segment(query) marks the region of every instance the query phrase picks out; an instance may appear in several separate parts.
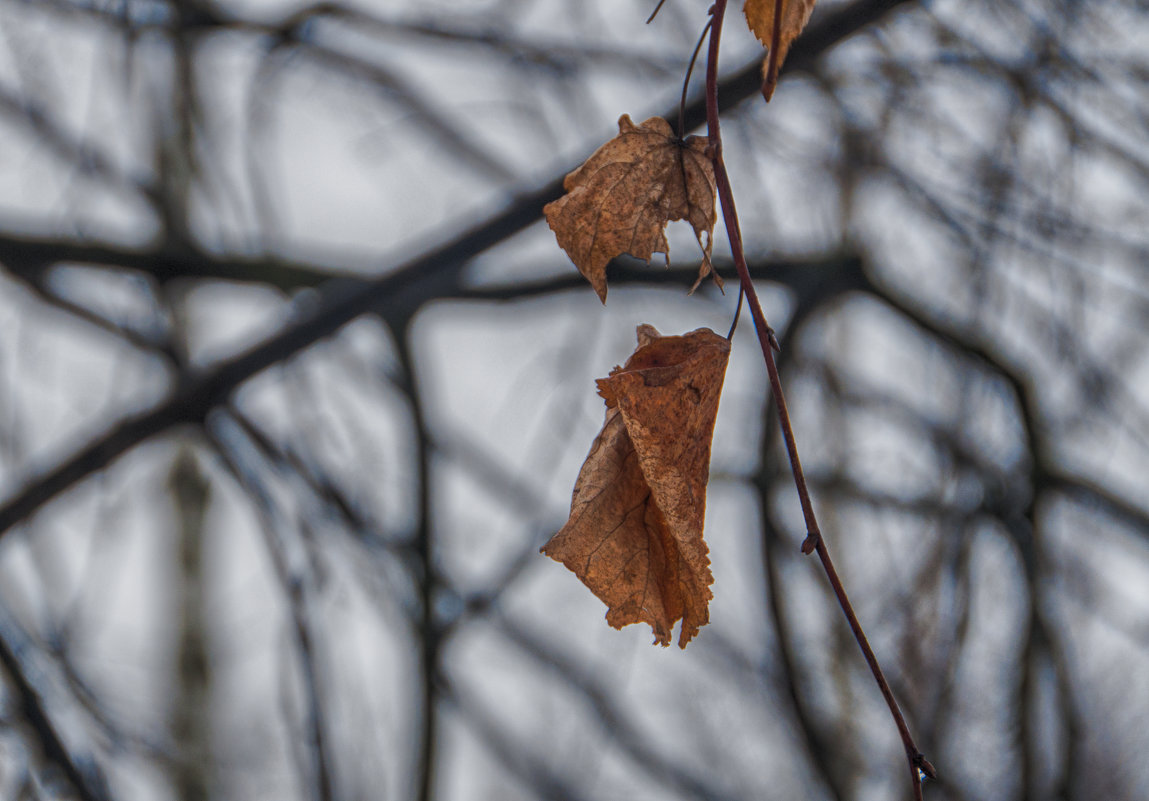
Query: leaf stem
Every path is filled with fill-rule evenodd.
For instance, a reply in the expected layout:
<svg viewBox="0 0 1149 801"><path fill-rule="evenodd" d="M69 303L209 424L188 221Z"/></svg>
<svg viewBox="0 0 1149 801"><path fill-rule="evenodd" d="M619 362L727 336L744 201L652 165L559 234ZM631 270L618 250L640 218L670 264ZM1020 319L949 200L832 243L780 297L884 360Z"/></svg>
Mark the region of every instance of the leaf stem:
<svg viewBox="0 0 1149 801"><path fill-rule="evenodd" d="M720 200L733 258L752 317L765 362L788 456L808 534L802 545L803 553L817 553L842 610L892 715L905 749L910 768L914 797L918 801L922 799L922 774L935 779L936 771L916 746L904 717L850 602L819 529L798 454L796 443L774 355L778 345L775 335L765 318L746 263L739 223L731 187L722 152L717 90L718 59L721 29L728 0L716 0L712 6L706 82L706 106L710 154L714 164L717 190ZM778 18L776 14L774 39L777 39Z"/></svg>
<svg viewBox="0 0 1149 801"><path fill-rule="evenodd" d="M709 18L699 37L687 68L680 99L678 123L678 136L681 141L686 136L685 119L685 112L689 82L700 51L714 20Z"/></svg>
<svg viewBox="0 0 1149 801"><path fill-rule="evenodd" d="M768 64L762 90L763 96L768 103L771 98L778 79L778 74L780 67L779 54L782 24L782 12L783 0L774 0L774 8L773 23L771 35L771 42L768 53Z"/></svg>
<svg viewBox="0 0 1149 801"><path fill-rule="evenodd" d="M745 295L745 290L740 281L739 292L734 316L726 338L727 340L731 340L736 330L739 321Z"/></svg>

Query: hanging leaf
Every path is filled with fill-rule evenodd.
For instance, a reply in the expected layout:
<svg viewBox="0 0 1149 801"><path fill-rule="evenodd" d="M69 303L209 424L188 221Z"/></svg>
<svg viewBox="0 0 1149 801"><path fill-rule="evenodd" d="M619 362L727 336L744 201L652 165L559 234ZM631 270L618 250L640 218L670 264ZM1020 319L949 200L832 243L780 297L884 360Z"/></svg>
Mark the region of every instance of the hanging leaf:
<svg viewBox="0 0 1149 801"><path fill-rule="evenodd" d="M779 19L775 20L775 0L745 0L744 11L750 29L761 42L770 50L763 64L763 77L762 93L768 102L771 98L777 84L780 69L793 42L806 26L814 7L814 0L782 0ZM771 50L775 24L779 25L777 51Z"/></svg>
<svg viewBox="0 0 1149 801"><path fill-rule="evenodd" d="M597 382L607 407L605 422L580 472L573 493L570 519L541 551L568 567L608 606L607 622L615 628L646 621L653 629L656 644L669 645L676 620L683 620L678 642L683 648L707 621L712 579L703 530L712 435L730 348L728 340L705 328L680 336L661 337L651 325L638 326L639 347L625 364Z"/></svg>
<svg viewBox="0 0 1149 801"><path fill-rule="evenodd" d="M568 194L544 207L544 213L561 246L605 303L607 291L605 268L612 259L624 253L649 261L654 252L669 253L664 229L669 221L686 220L692 225L704 255L695 287L706 275L713 274L710 259L713 229L716 221L716 186L712 162L706 153L707 138L692 136L680 141L667 121L656 116L636 127L626 114L619 119L619 134L599 148L583 165L566 176L563 184Z"/></svg>

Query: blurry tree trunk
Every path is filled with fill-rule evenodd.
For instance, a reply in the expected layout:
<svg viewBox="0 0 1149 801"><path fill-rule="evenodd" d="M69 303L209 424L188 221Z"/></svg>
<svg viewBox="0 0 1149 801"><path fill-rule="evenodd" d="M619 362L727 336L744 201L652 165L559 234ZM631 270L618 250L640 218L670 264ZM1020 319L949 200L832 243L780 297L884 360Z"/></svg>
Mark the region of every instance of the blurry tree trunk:
<svg viewBox="0 0 1149 801"><path fill-rule="evenodd" d="M204 522L210 499L210 482L199 468L192 449L186 447L180 450L171 469L168 479L177 526L176 557L177 612L175 684L171 702L171 726L174 754L172 782L178 801L206 801L210 798L213 779L211 666L204 606Z"/></svg>

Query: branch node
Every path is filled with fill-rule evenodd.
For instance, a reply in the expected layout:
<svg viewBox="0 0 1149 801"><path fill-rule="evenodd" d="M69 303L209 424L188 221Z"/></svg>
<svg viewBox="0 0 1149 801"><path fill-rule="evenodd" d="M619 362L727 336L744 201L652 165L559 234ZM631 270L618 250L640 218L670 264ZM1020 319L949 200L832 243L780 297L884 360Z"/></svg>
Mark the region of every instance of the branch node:
<svg viewBox="0 0 1149 801"><path fill-rule="evenodd" d="M769 327L767 329L768 340L771 347L775 352L780 354L782 350L779 342L773 329Z"/></svg>
<svg viewBox="0 0 1149 801"><path fill-rule="evenodd" d="M914 766L927 778L937 780L937 772L933 765L928 761L922 753L918 752L914 756L912 761Z"/></svg>
<svg viewBox="0 0 1149 801"><path fill-rule="evenodd" d="M813 553L822 539L820 533L815 531L809 531L801 546L801 552L806 555Z"/></svg>

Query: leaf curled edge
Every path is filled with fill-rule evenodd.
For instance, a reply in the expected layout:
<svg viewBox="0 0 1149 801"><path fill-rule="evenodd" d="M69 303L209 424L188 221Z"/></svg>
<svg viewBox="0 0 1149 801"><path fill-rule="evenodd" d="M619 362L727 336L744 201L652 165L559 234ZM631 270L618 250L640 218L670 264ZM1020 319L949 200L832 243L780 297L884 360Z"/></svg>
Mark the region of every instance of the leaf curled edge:
<svg viewBox="0 0 1149 801"><path fill-rule="evenodd" d="M661 337L651 325L638 327L639 346L626 364L597 382L607 407L605 422L581 470L573 492L570 519L541 551L567 566L608 606L607 622L615 628L644 621L652 627L656 644L669 645L674 624L682 619L678 643L683 649L709 619L712 577L703 531L712 434L730 348L728 340L705 328L680 336Z"/></svg>
<svg viewBox="0 0 1149 801"><path fill-rule="evenodd" d="M544 214L560 245L591 284L604 303L607 292L605 269L612 259L624 253L649 261L654 252L669 253L664 229L670 221L685 220L691 224L704 254L699 280L713 273L710 261L713 229L717 219L715 176L705 137L678 138L667 121L655 116L636 126L627 114L619 118L619 134L601 146L585 163L565 177L564 184L567 194L544 207Z"/></svg>

